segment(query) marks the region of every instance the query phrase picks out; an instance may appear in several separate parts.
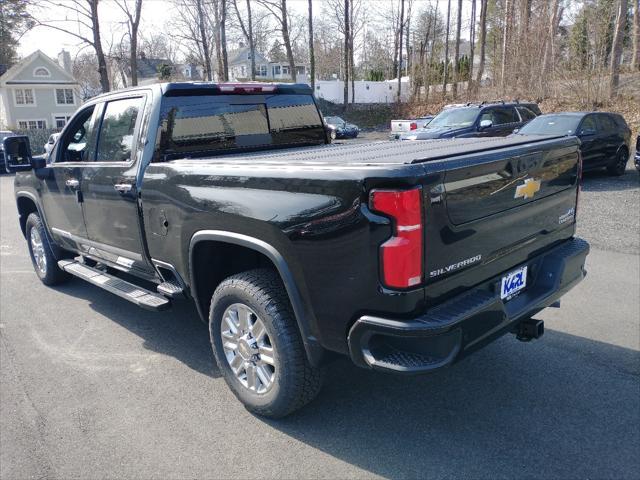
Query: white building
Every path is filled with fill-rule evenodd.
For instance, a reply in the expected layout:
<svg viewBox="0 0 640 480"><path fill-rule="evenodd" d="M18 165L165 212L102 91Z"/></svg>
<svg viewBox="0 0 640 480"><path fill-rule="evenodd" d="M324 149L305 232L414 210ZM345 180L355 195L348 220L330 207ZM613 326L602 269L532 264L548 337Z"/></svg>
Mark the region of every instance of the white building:
<svg viewBox="0 0 640 480"><path fill-rule="evenodd" d="M354 82L354 90L353 89L350 81L348 86L349 90L349 102L351 102L353 91L355 90L355 103L393 103L397 101L398 83L397 79L385 81L367 81L359 80ZM316 80L315 85L315 97L320 98L333 103L342 104L344 99L344 84L343 80L333 81ZM410 83L408 77L402 77L401 82L401 101L407 101L410 96Z"/></svg>
<svg viewBox="0 0 640 480"><path fill-rule="evenodd" d="M57 63L42 52L38 50L11 67L0 78L0 129L33 129L62 128L80 104L79 86L71 73L71 61L69 53L63 50L58 56Z"/></svg>

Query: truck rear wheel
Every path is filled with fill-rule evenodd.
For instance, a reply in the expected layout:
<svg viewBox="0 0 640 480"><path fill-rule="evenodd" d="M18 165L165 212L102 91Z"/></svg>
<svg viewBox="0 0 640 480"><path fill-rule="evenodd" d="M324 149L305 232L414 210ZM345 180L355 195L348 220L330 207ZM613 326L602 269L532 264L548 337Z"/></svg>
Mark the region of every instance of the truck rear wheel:
<svg viewBox="0 0 640 480"><path fill-rule="evenodd" d="M57 261L54 256L42 221L37 213L31 213L27 218L25 231L31 260L35 270L42 283L49 286L55 285L63 282L69 279L69 275L58 267Z"/></svg>
<svg viewBox="0 0 640 480"><path fill-rule="evenodd" d="M266 417L279 418L287 415L307 404L318 394L322 384L322 371L309 364L295 319L283 284L275 271L267 269L257 269L231 276L222 282L213 294L209 318L210 335L214 356L228 386L249 411Z"/></svg>

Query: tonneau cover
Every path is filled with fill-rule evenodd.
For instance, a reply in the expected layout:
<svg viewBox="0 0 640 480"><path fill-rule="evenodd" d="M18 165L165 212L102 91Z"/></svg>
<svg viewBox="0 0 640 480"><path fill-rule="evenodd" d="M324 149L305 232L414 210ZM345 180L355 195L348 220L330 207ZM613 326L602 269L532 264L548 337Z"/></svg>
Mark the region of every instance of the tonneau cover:
<svg viewBox="0 0 640 480"><path fill-rule="evenodd" d="M245 163L284 163L325 164L329 163L350 164L407 164L418 163L475 153L496 149L533 144L566 137L550 136L526 136L515 135L508 137L466 138L416 141L386 141L366 143L334 144L319 146L238 153L198 158L198 161L213 160L217 162L240 164Z"/></svg>

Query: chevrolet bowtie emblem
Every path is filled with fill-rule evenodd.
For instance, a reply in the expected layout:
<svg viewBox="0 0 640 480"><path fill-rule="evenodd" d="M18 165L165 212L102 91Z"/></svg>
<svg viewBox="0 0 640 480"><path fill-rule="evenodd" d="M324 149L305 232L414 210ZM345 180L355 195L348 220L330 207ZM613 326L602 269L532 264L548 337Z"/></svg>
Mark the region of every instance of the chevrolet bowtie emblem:
<svg viewBox="0 0 640 480"><path fill-rule="evenodd" d="M517 185L514 198L518 198L529 199L534 197L535 193L539 191L541 187L540 181L530 178L526 178L523 185Z"/></svg>

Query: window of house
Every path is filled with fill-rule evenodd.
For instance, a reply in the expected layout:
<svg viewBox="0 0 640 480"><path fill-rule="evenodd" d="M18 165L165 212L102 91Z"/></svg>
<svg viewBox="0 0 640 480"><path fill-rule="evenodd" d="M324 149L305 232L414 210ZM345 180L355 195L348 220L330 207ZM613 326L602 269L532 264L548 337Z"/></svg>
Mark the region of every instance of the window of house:
<svg viewBox="0 0 640 480"><path fill-rule="evenodd" d="M27 130L46 129L47 127L46 120L26 120L24 121L18 121L18 125L19 129L23 130Z"/></svg>
<svg viewBox="0 0 640 480"><path fill-rule="evenodd" d="M24 89L15 89L15 99L16 105L35 105L33 89L26 88Z"/></svg>
<svg viewBox="0 0 640 480"><path fill-rule="evenodd" d="M37 77L50 77L50 72L44 67L37 67L34 71L33 75Z"/></svg>
<svg viewBox="0 0 640 480"><path fill-rule="evenodd" d="M267 67L266 65L262 65L260 66L259 75L262 76L267 76Z"/></svg>
<svg viewBox="0 0 640 480"><path fill-rule="evenodd" d="M281 67L279 66L274 66L273 69L273 75L276 76L276 75L280 75L281 71Z"/></svg>
<svg viewBox="0 0 640 480"><path fill-rule="evenodd" d="M98 141L96 161L101 162L119 162L131 160L131 154L133 147L134 132L139 112L142 106L143 98L132 98L108 102L106 107L98 136Z"/></svg>
<svg viewBox="0 0 640 480"><path fill-rule="evenodd" d="M56 103L59 105L72 105L75 103L74 98L73 90L69 88L64 88L62 89L56 89L55 94L56 92Z"/></svg>
<svg viewBox="0 0 640 480"><path fill-rule="evenodd" d="M282 66L282 74L288 75L289 73L289 66Z"/></svg>
<svg viewBox="0 0 640 480"><path fill-rule="evenodd" d="M70 118L70 116L68 115L56 115L55 117L54 115L55 128L60 129L64 128L64 127Z"/></svg>

